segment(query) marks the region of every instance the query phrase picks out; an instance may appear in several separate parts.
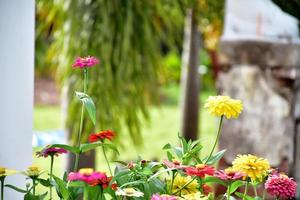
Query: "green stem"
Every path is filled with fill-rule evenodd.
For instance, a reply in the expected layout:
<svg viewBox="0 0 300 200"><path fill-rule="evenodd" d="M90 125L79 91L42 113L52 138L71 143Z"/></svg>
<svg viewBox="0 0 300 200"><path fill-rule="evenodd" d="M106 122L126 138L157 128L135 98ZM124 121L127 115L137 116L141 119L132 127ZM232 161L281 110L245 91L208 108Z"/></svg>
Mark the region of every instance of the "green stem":
<svg viewBox="0 0 300 200"><path fill-rule="evenodd" d="M174 195L175 195L180 192L191 183L196 179L196 175L195 177L193 177L190 181L183 185L180 189L173 193L171 194Z"/></svg>
<svg viewBox="0 0 300 200"><path fill-rule="evenodd" d="M113 175L112 172L108 159L106 154L104 146L102 144L102 149L104 157L106 161L107 165L109 169L110 175L112 176Z"/></svg>
<svg viewBox="0 0 300 200"><path fill-rule="evenodd" d="M212 155L215 149L219 139L221 132L223 119L224 117L224 115L222 115L219 123L218 131L217 136L212 149L206 161L205 160L205 164L208 162Z"/></svg>
<svg viewBox="0 0 300 200"><path fill-rule="evenodd" d="M227 189L227 200L230 200L230 192L231 186L231 182L230 182Z"/></svg>
<svg viewBox="0 0 300 200"><path fill-rule="evenodd" d="M243 200L244 200L246 195L247 195L248 187L248 183L249 185L248 179L245 186L244 196L243 194Z"/></svg>
<svg viewBox="0 0 300 200"><path fill-rule="evenodd" d="M84 105L82 102L81 112L80 121L80 125L78 134L77 139L77 147L79 148L81 144L81 138L83 126L84 116ZM84 74L83 72L84 85L83 90L84 88L84 93L86 93L87 89L88 74L88 70L89 69L85 68L83 70ZM72 171L76 171L78 170L78 166L79 162L80 153L79 153L75 155L75 161L74 170Z"/></svg>
<svg viewBox="0 0 300 200"><path fill-rule="evenodd" d="M174 182L174 180L177 174L175 170L174 172L172 169L172 177L170 189L170 195L172 192Z"/></svg>
<svg viewBox="0 0 300 200"><path fill-rule="evenodd" d="M4 200L4 181L5 177L1 177L1 200Z"/></svg>
<svg viewBox="0 0 300 200"><path fill-rule="evenodd" d="M254 192L256 198L258 196L256 187L253 185L252 185Z"/></svg>
<svg viewBox="0 0 300 200"><path fill-rule="evenodd" d="M35 178L32 179L33 185L33 195L35 195L35 186L36 186L35 182Z"/></svg>
<svg viewBox="0 0 300 200"><path fill-rule="evenodd" d="M265 200L266 192L266 190L264 188L263 195L262 199Z"/></svg>
<svg viewBox="0 0 300 200"><path fill-rule="evenodd" d="M51 185L50 186L50 200L52 200L52 185L53 171L54 157L54 155L51 155L51 159L50 170L50 175L49 180Z"/></svg>

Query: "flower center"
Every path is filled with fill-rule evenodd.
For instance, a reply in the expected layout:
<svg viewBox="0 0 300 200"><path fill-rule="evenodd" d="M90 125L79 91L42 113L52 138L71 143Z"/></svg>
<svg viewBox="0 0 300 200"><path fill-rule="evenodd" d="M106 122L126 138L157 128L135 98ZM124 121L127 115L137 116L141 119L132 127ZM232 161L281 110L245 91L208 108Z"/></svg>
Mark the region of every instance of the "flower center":
<svg viewBox="0 0 300 200"><path fill-rule="evenodd" d="M204 164L197 164L196 167L198 169L202 169L206 167L206 165Z"/></svg>

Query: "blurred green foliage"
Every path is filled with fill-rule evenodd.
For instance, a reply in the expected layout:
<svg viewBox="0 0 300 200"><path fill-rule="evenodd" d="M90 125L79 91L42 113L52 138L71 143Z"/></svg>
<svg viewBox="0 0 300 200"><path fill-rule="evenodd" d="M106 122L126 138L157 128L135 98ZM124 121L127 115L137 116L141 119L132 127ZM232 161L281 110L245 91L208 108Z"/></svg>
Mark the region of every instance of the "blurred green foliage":
<svg viewBox="0 0 300 200"><path fill-rule="evenodd" d="M73 90L82 91L82 76L81 71L72 69L71 64L77 56L83 56L92 55L98 57L101 61L100 65L89 70L89 79L88 94L93 98L97 108L97 124L95 129L86 116L84 131L86 137L90 132L108 128L120 131L124 126L136 145L140 142L142 120L149 118L148 104L159 102L159 86L166 84L179 82L180 72L180 57L182 46L183 31L185 12L189 5L198 5L200 23L199 27L202 32L205 43L204 47L208 49L215 48L221 31L222 25L224 0L217 1L201 0L182 1L184 0L163 0L158 1L138 0L90 0L82 1L60 0L53 1L41 0L36 0L36 75L53 75L64 88L65 94L64 103L67 103L67 114L65 127L71 135L77 133L79 117L78 113L80 106L79 102L74 98ZM210 68L209 58L206 54L200 55L202 63ZM205 86L214 81L210 77L205 75L203 79Z"/></svg>

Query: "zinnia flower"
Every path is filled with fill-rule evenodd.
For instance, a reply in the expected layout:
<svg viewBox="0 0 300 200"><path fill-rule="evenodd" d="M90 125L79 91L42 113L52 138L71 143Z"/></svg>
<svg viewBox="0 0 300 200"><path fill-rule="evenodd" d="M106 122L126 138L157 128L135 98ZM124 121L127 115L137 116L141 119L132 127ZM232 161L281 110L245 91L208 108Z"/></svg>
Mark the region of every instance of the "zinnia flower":
<svg viewBox="0 0 300 200"><path fill-rule="evenodd" d="M67 153L67 151L65 149L61 148L49 147L47 147L42 150L36 153L37 156L40 157L45 157L45 158L49 156L59 156L61 154Z"/></svg>
<svg viewBox="0 0 300 200"><path fill-rule="evenodd" d="M203 164L199 164L194 167L188 167L184 168L185 171L187 175L193 176L197 176L202 178L206 176L204 175L211 175L211 176L213 175L215 170L214 167Z"/></svg>
<svg viewBox="0 0 300 200"><path fill-rule="evenodd" d="M99 141L99 140L102 141L105 139L107 139L111 141L112 141L112 140L115 136L116 135L113 131L109 130L105 130L98 133L92 134L89 137L89 142L91 143Z"/></svg>
<svg viewBox="0 0 300 200"><path fill-rule="evenodd" d="M237 180L242 178L246 175L245 174L241 172L235 171L231 168L227 168L224 172L224 170L220 170L215 172L214 176L222 180L228 181Z"/></svg>
<svg viewBox="0 0 300 200"><path fill-rule="evenodd" d="M267 159L257 157L253 155L247 154L249 155L238 155L232 163L233 165L233 170L242 172L243 173L250 178L255 181L262 181L263 179L267 174L269 169L270 169L270 165Z"/></svg>
<svg viewBox="0 0 300 200"><path fill-rule="evenodd" d="M172 160L172 162L166 159L165 158L162 162L164 165L171 169L181 169L185 167L185 166L180 163L181 162L175 159Z"/></svg>
<svg viewBox="0 0 300 200"><path fill-rule="evenodd" d="M265 187L270 195L274 196L278 198L287 199L294 198L296 195L297 183L291 178L290 178L283 174L279 174L277 175L271 175L267 180L265 184Z"/></svg>
<svg viewBox="0 0 300 200"><path fill-rule="evenodd" d="M193 193L182 195L182 200L209 200L209 197L205 196L199 192L195 192L197 193Z"/></svg>
<svg viewBox="0 0 300 200"><path fill-rule="evenodd" d="M122 196L135 197L143 197L144 195L144 193L140 191L136 190L133 188L126 188L124 189L118 188L115 194L118 196Z"/></svg>
<svg viewBox="0 0 300 200"><path fill-rule="evenodd" d="M16 173L16 171L15 170L11 170L4 167L0 167L0 180L1 178L5 178L5 177Z"/></svg>
<svg viewBox="0 0 300 200"><path fill-rule="evenodd" d="M79 172L73 172L69 173L68 178L69 181L82 181L92 186L99 185L100 185L104 188L106 188L108 186L111 179L112 178L107 177L105 173L98 172L94 172L94 170L90 168L82 168L84 169L80 169Z"/></svg>
<svg viewBox="0 0 300 200"><path fill-rule="evenodd" d="M179 199L175 196L168 195L164 194L163 195L155 194L153 196L152 194L151 200L176 200Z"/></svg>
<svg viewBox="0 0 300 200"><path fill-rule="evenodd" d="M239 114L241 113L243 109L243 105L241 100L232 99L228 96L210 96L206 101L204 107L209 110L207 111L211 114L219 117L224 115L227 119L234 118L238 118Z"/></svg>
<svg viewBox="0 0 300 200"><path fill-rule="evenodd" d="M37 178L42 172L41 168L39 166L31 165L33 166L29 166L27 169L25 174L29 177L32 178Z"/></svg>
<svg viewBox="0 0 300 200"><path fill-rule="evenodd" d="M192 179L190 176L181 176L179 173L174 179L173 183L172 192L173 193L174 193L181 189L185 184L189 183ZM198 182L195 180L193 180L193 181L181 190L181 194L186 194L198 192L197 186L198 188Z"/></svg>
<svg viewBox="0 0 300 200"><path fill-rule="evenodd" d="M77 57L74 64L72 66L75 68L82 68L80 69L87 67L91 67L99 63L99 60L97 58L90 56L86 56L88 57Z"/></svg>

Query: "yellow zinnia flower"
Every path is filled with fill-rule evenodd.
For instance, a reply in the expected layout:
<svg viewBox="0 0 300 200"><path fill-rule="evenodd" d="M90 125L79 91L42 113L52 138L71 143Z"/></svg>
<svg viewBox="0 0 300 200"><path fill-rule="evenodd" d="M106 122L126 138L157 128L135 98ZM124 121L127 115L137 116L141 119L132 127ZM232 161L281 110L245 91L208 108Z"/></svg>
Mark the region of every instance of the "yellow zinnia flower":
<svg viewBox="0 0 300 200"><path fill-rule="evenodd" d="M244 173L254 181L262 181L262 179L267 175L269 168L270 170L270 165L267 159L257 157L253 155L247 154L249 155L238 155L232 163L233 167L232 165L233 170L239 171Z"/></svg>
<svg viewBox="0 0 300 200"><path fill-rule="evenodd" d="M38 177L41 173L42 172L40 167L39 166L35 166L33 165L28 167L26 173L27 171L26 175L30 177Z"/></svg>
<svg viewBox="0 0 300 200"><path fill-rule="evenodd" d="M195 192L197 193L193 193L182 195L182 199L180 200L209 200L209 197L207 196L205 196L199 192Z"/></svg>
<svg viewBox="0 0 300 200"><path fill-rule="evenodd" d="M239 114L241 113L243 109L243 105L241 100L232 99L228 96L210 96L206 101L204 107L209 110L207 111L211 114L219 117L224 115L228 119L232 118L230 117L237 118L238 118Z"/></svg>
<svg viewBox="0 0 300 200"><path fill-rule="evenodd" d="M9 175L15 174L17 172L15 170L11 170L4 167L0 167L0 178L5 177Z"/></svg>
<svg viewBox="0 0 300 200"><path fill-rule="evenodd" d="M181 189L184 185L192 180L193 179L189 176L184 177L179 174L175 177L173 184L172 191L172 193L174 193ZM194 193L198 192L197 185L198 187L198 184L196 180L193 180L192 182L183 189L182 189L180 193L183 195L185 194Z"/></svg>

